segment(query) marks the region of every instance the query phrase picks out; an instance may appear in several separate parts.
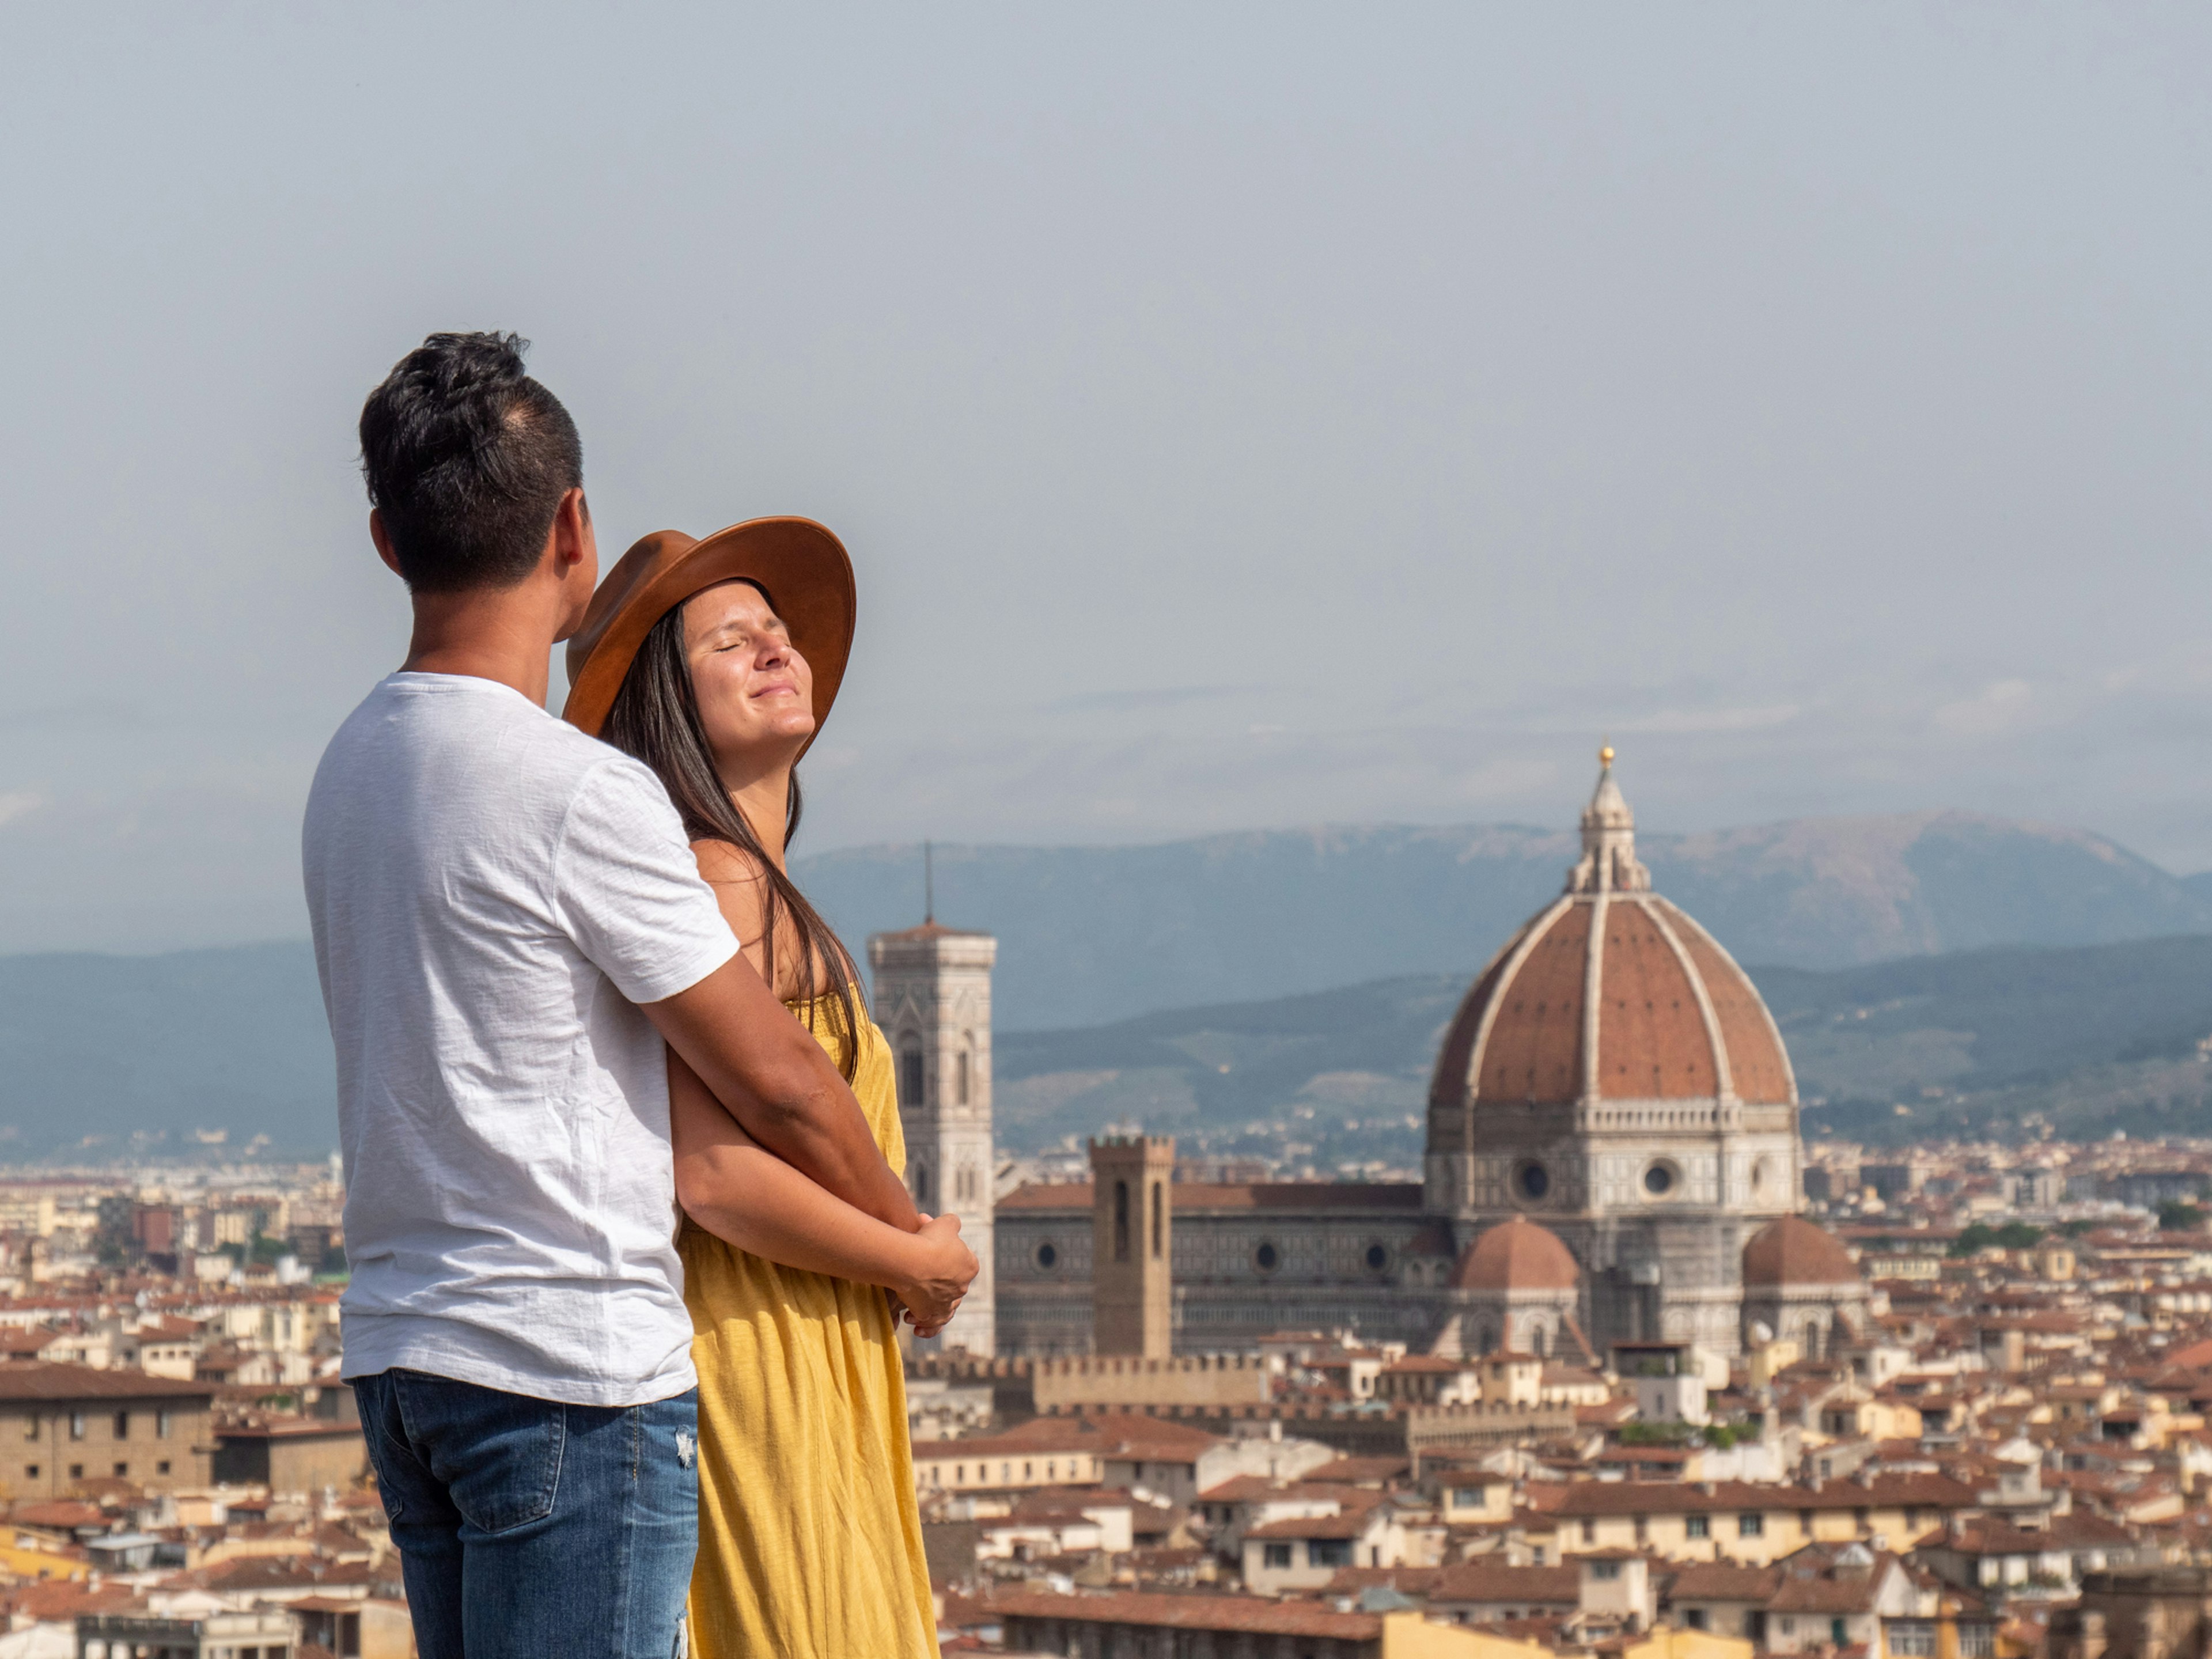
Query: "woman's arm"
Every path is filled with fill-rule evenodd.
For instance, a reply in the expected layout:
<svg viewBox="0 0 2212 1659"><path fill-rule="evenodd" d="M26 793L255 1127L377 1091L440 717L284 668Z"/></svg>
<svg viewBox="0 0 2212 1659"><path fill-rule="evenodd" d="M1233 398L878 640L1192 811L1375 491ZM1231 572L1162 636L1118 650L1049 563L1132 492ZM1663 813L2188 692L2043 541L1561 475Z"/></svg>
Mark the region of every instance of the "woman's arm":
<svg viewBox="0 0 2212 1659"><path fill-rule="evenodd" d="M889 1288L907 1306L918 1332L933 1335L951 1317L978 1269L975 1255L960 1240L958 1218L948 1216L927 1220L919 1233L908 1233L874 1218L835 1196L757 1143L735 1121L687 1064L672 1048L668 1061L677 1193L683 1208L699 1226L740 1249L784 1266Z"/></svg>

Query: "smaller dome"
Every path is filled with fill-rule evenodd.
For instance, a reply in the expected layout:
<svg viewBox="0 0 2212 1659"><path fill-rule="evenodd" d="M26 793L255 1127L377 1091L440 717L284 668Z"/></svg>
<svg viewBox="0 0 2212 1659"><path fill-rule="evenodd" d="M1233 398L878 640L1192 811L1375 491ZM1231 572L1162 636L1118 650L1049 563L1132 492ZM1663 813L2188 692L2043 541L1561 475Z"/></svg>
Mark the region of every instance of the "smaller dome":
<svg viewBox="0 0 2212 1659"><path fill-rule="evenodd" d="M1860 1282L1859 1272L1841 1243L1832 1234L1796 1215L1782 1217L1754 1235L1743 1251L1742 1276L1745 1285L1771 1286L1850 1284Z"/></svg>
<svg viewBox="0 0 2212 1659"><path fill-rule="evenodd" d="M1485 1231L1464 1251L1449 1279L1451 1289L1473 1291L1571 1290L1577 1285L1580 1273L1572 1255L1556 1235L1540 1225L1516 1217Z"/></svg>

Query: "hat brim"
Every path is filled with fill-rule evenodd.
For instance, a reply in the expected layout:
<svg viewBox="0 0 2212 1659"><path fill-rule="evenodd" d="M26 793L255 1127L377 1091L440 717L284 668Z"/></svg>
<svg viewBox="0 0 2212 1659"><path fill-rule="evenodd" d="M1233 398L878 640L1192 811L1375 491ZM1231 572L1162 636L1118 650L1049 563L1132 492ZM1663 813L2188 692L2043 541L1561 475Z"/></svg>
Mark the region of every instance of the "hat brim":
<svg viewBox="0 0 2212 1659"><path fill-rule="evenodd" d="M562 718L598 737L645 638L664 617L699 592L728 580L748 580L763 589L811 672L817 736L837 696L850 654L856 618L856 594L850 558L839 539L823 525L801 517L774 517L747 520L696 540L678 531L653 532L629 549L595 592L581 626L568 644L567 664L570 684Z"/></svg>

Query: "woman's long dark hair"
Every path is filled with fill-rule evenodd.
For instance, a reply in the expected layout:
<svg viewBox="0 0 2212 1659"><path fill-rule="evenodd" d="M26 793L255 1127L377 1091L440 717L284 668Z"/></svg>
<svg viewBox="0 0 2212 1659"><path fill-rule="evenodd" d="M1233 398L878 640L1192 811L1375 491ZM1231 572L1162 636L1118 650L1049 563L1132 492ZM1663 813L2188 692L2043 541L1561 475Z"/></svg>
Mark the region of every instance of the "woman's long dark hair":
<svg viewBox="0 0 2212 1659"><path fill-rule="evenodd" d="M601 738L643 762L660 777L690 839L725 841L748 856L764 878L763 978L775 988L779 936L787 917L795 930L802 950L801 991L807 998L835 997L842 1016L837 1035L839 1069L850 1082L857 1067L859 1021L865 1006L855 963L837 936L767 853L720 777L702 723L684 647L683 605L667 612L650 631L638 651L601 730ZM802 812L802 793L795 771L790 780L784 830L787 848L796 835Z"/></svg>

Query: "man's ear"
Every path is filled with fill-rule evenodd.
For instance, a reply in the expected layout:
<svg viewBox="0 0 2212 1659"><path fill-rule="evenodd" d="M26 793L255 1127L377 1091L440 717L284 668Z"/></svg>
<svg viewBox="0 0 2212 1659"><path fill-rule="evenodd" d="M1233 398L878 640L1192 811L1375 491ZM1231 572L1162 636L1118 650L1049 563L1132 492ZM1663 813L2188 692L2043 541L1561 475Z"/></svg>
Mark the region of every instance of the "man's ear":
<svg viewBox="0 0 2212 1659"><path fill-rule="evenodd" d="M369 531L372 541L382 561L395 574L405 578L386 528L380 507L373 507L369 518Z"/></svg>
<svg viewBox="0 0 2212 1659"><path fill-rule="evenodd" d="M566 492L557 507L550 537L557 575L567 579L575 565L588 561L593 567L592 580L596 580L596 544L587 504L580 486Z"/></svg>

